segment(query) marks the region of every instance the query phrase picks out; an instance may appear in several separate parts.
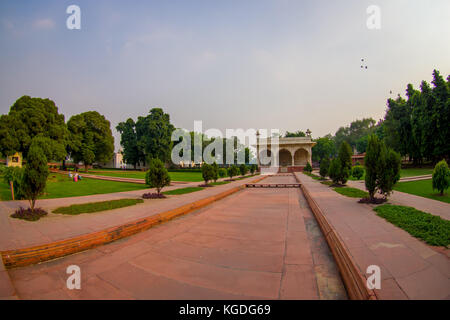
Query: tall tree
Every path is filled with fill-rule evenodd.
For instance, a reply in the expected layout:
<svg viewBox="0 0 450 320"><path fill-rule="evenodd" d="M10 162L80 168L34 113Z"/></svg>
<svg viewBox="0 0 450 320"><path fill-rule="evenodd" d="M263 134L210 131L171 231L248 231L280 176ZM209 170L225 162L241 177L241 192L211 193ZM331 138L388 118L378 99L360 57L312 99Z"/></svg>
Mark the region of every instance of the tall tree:
<svg viewBox="0 0 450 320"><path fill-rule="evenodd" d="M329 159L334 156L336 152L336 148L331 136L332 135L327 135L327 136L319 138L315 140L316 144L312 149L312 160L315 161L321 161L324 159Z"/></svg>
<svg viewBox="0 0 450 320"><path fill-rule="evenodd" d="M23 96L12 105L8 114L0 116L0 152L5 155L11 155L17 152L22 152L25 159L33 138L39 136L47 141L46 152L46 157L50 160L63 160L66 155L65 151L68 140L68 132L63 115L58 113L58 108L53 101L48 99L34 98L27 96Z"/></svg>
<svg viewBox="0 0 450 320"><path fill-rule="evenodd" d="M138 139L135 126L136 126L133 119L129 118L126 122L121 122L116 126L116 130L121 134L121 139L120 143L123 149L123 158L126 163L133 165L136 170L136 168L138 163L142 161L144 157L144 152L139 148L138 143Z"/></svg>
<svg viewBox="0 0 450 320"><path fill-rule="evenodd" d="M85 166L85 170L88 171L88 166L96 162L108 162L112 157L114 150L114 138L112 134L109 121L102 115L95 111L90 111L71 117L67 124L70 134L71 142L69 146L72 158L77 162L83 162Z"/></svg>
<svg viewBox="0 0 450 320"><path fill-rule="evenodd" d="M175 128L170 122L170 116L164 112L161 108L153 108L146 117L139 117L136 123L136 132L138 141L137 143L138 147L145 152L146 159L153 159L157 158L166 163L171 159L171 155L172 145L171 136Z"/></svg>

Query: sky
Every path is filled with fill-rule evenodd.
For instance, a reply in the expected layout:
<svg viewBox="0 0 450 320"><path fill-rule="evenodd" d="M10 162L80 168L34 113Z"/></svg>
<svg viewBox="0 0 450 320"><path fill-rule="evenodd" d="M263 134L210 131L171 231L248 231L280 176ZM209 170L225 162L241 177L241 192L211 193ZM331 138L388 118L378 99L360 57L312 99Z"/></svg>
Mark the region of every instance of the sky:
<svg viewBox="0 0 450 320"><path fill-rule="evenodd" d="M118 150L120 137L114 128L120 121L146 115L153 106L163 108L175 126L192 130L196 119L203 121L203 128L234 129L279 129L283 132L310 129L314 138L335 133L338 128L363 117L384 118L387 98L404 94L408 82L418 87L422 80L431 81L433 69L438 69L445 78L450 74L450 1L446 0L327 0L182 0L178 1L120 0L70 1L0 0L0 114L6 114L15 100L24 95L52 99L68 120L72 115L94 109L110 120ZM66 27L67 7L74 4L81 8L81 30L70 30ZM369 5L377 5L381 10L381 29L368 29L366 22L370 15L365 11ZM369 67L361 69L361 63Z"/></svg>

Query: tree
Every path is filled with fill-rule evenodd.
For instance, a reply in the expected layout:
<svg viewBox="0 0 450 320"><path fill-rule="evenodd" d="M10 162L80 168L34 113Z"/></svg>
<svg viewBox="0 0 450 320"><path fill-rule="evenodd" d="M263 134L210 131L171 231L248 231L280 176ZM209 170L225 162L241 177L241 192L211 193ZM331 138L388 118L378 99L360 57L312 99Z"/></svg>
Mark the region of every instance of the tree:
<svg viewBox="0 0 450 320"><path fill-rule="evenodd" d="M228 170L224 168L220 168L218 172L220 177L222 178L226 177L228 173L227 171Z"/></svg>
<svg viewBox="0 0 450 320"><path fill-rule="evenodd" d="M357 147L357 141L363 137L369 134L373 133L374 127L376 123L374 119L370 118L363 118L365 119L353 121L349 126L339 128L335 135L334 141L337 148L345 141L350 145L352 149Z"/></svg>
<svg viewBox="0 0 450 320"><path fill-rule="evenodd" d="M23 175L23 180L21 184L21 191L30 204L31 211L34 211L36 201L39 196L43 194L46 186L46 182L49 174L49 170L47 164L47 159L42 149L36 144L31 144L27 156L27 163L24 170Z"/></svg>
<svg viewBox="0 0 450 320"><path fill-rule="evenodd" d="M352 150L349 144L345 141L344 140L339 149L338 156L338 158L337 158L340 163L340 169L341 167L340 175L339 181L343 184L347 182L350 175L351 170L352 166L351 159L352 154Z"/></svg>
<svg viewBox="0 0 450 320"><path fill-rule="evenodd" d="M321 177L324 178L328 175L328 173L330 165L330 160L328 158L324 158L320 163L320 170L319 172Z"/></svg>
<svg viewBox="0 0 450 320"><path fill-rule="evenodd" d="M326 136L315 140L316 144L316 145L313 146L312 151L312 160L315 161L319 161L319 162L326 158L329 159L334 156L335 156L336 150L334 142L330 134Z"/></svg>
<svg viewBox="0 0 450 320"><path fill-rule="evenodd" d="M341 162L337 159L332 159L330 165L328 173L329 177L331 178L334 184L338 184L341 178L341 170L342 172L341 166Z"/></svg>
<svg viewBox="0 0 450 320"><path fill-rule="evenodd" d="M0 116L0 152L5 155L12 155L17 152L22 152L24 158L26 158L32 141L34 137L39 136L47 138L49 142L46 150L53 157L48 160L63 160L67 153L65 151L68 141L68 133L64 118L64 115L58 113L58 108L53 101L48 99L34 98L27 96L23 96L12 105L8 114Z"/></svg>
<svg viewBox="0 0 450 320"><path fill-rule="evenodd" d="M138 139L136 131L136 125L133 119L129 118L126 122L121 122L116 126L116 130L121 134L121 139L120 143L123 148L123 158L126 163L133 165L136 170L138 162L139 163L145 158L144 153L138 145Z"/></svg>
<svg viewBox="0 0 450 320"><path fill-rule="evenodd" d="M164 112L161 108L153 108L146 117L139 117L136 123L136 131L138 148L144 151L147 158L157 158L166 163L171 159L171 152L173 144L171 139L172 133L176 128L170 123L170 116Z"/></svg>
<svg viewBox="0 0 450 320"><path fill-rule="evenodd" d="M363 167L358 165L359 166L354 166L352 169L352 176L358 180L360 180L364 174L364 169Z"/></svg>
<svg viewBox="0 0 450 320"><path fill-rule="evenodd" d="M255 164L251 164L250 167L250 171L251 175L255 175L253 174L255 173L257 169L257 165Z"/></svg>
<svg viewBox="0 0 450 320"><path fill-rule="evenodd" d="M447 190L450 186L450 171L447 162L443 159L435 166L432 177L432 184L433 190L438 190L440 193L440 195L444 195L444 191Z"/></svg>
<svg viewBox="0 0 450 320"><path fill-rule="evenodd" d="M67 124L69 129L71 142L69 145L71 155L75 162L79 162L82 161L84 163L86 172L88 171L88 166L95 162L108 162L112 157L114 150L114 139L110 127L110 122L102 115L95 111L90 111L71 117Z"/></svg>
<svg viewBox="0 0 450 320"><path fill-rule="evenodd" d="M22 189L23 175L24 169L20 167L7 167L1 166L3 167L0 167L4 182L9 186L12 188L11 193L13 189L14 196L12 200L19 200L23 198Z"/></svg>
<svg viewBox="0 0 450 320"><path fill-rule="evenodd" d="M306 172L311 173L313 169L310 163L308 161L304 169L302 169Z"/></svg>
<svg viewBox="0 0 450 320"><path fill-rule="evenodd" d="M202 166L202 175L204 182L205 180L205 185L208 185L208 182L214 178L214 168L210 165L206 163L205 162Z"/></svg>
<svg viewBox="0 0 450 320"><path fill-rule="evenodd" d="M149 169L146 174L146 184L152 188L156 188L158 196L160 195L163 187L170 185L171 179L169 174L162 161L156 158L157 159L149 159Z"/></svg>
<svg viewBox="0 0 450 320"><path fill-rule="evenodd" d="M212 179L214 180L215 183L218 180L219 176L219 168L217 163L215 162L211 165L213 169L213 175Z"/></svg>
<svg viewBox="0 0 450 320"><path fill-rule="evenodd" d="M366 170L365 179L365 185L370 197L370 201L374 201L374 197L377 189L377 178L378 160L380 156L381 145L380 141L377 136L371 135L368 139L368 144L366 153L364 161Z"/></svg>
<svg viewBox="0 0 450 320"><path fill-rule="evenodd" d="M245 176L248 172L248 168L245 164L241 164L239 167L239 168L241 175L241 176Z"/></svg>
<svg viewBox="0 0 450 320"><path fill-rule="evenodd" d="M231 178L229 179L233 179L234 176L238 175L239 171L238 167L235 165L231 165L228 169L227 171L228 175Z"/></svg>
<svg viewBox="0 0 450 320"><path fill-rule="evenodd" d="M378 188L379 192L383 195L386 200L392 191L394 186L398 181L400 179L401 159L400 155L391 148L387 148L383 142L381 142L380 156L378 160L378 167L377 171L378 177Z"/></svg>

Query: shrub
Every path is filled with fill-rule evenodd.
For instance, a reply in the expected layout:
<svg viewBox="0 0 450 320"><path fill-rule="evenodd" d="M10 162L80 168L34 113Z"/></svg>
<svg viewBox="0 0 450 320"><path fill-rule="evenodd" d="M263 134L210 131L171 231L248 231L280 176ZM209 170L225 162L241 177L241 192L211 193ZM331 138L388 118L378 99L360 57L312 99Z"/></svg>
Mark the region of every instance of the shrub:
<svg viewBox="0 0 450 320"><path fill-rule="evenodd" d="M365 159L365 166L366 170L365 181L366 188L369 193L370 199L373 203L375 200L374 196L377 189L386 199L392 191L394 186L398 181L400 177L401 160L400 155L391 149L386 147L383 141L380 141L376 135L369 136Z"/></svg>
<svg viewBox="0 0 450 320"><path fill-rule="evenodd" d="M255 164L251 164L250 167L250 172L253 176L254 174L255 173L257 169L257 165Z"/></svg>
<svg viewBox="0 0 450 320"><path fill-rule="evenodd" d="M226 177L228 173L227 174L227 169L223 168L220 168L218 172L219 176L222 178Z"/></svg>
<svg viewBox="0 0 450 320"><path fill-rule="evenodd" d="M208 185L208 182L214 178L214 168L210 165L206 163L205 162L202 166L202 176L205 182L205 185Z"/></svg>
<svg viewBox="0 0 450 320"><path fill-rule="evenodd" d="M304 169L303 170L309 173L311 173L313 169L312 168L311 164L308 162L307 163Z"/></svg>
<svg viewBox="0 0 450 320"><path fill-rule="evenodd" d="M338 159L333 159L330 164L329 171L328 173L334 184L338 184L340 180L341 170L341 165Z"/></svg>
<svg viewBox="0 0 450 320"><path fill-rule="evenodd" d="M320 163L320 170L319 172L321 177L324 178L328 175L328 173L330 165L330 160L328 158L324 158Z"/></svg>
<svg viewBox="0 0 450 320"><path fill-rule="evenodd" d="M164 166L163 162L158 159L150 159L149 164L149 169L146 174L146 184L153 188L156 188L158 196L160 194L163 187L170 185L170 177L167 170Z"/></svg>
<svg viewBox="0 0 450 320"><path fill-rule="evenodd" d="M245 164L241 164L239 168L240 173L243 177L244 176L248 173L248 168Z"/></svg>
<svg viewBox="0 0 450 320"><path fill-rule="evenodd" d="M9 187L11 182L12 182L14 190L14 196L15 200L20 200L23 196L21 188L22 186L23 177L24 169L19 167L4 167L2 170L3 178L4 182L8 184Z"/></svg>
<svg viewBox="0 0 450 320"><path fill-rule="evenodd" d="M440 195L443 195L445 190L449 189L450 183L450 171L447 163L443 158L443 160L436 164L436 165L433 171L432 178L432 184L433 190L438 190L440 193Z"/></svg>
<svg viewBox="0 0 450 320"><path fill-rule="evenodd" d="M239 174L239 170L237 166L235 165L231 165L228 169L227 171L228 175L231 178L229 179L233 179L233 177Z"/></svg>
<svg viewBox="0 0 450 320"><path fill-rule="evenodd" d="M24 198L28 200L30 204L31 211L34 211L35 204L38 197L43 194L46 187L46 184L49 173L49 170L47 164L47 159L42 149L38 146L32 143L28 152L27 159L27 163L24 170L23 175L23 179L21 185L21 192L23 192Z"/></svg>
<svg viewBox="0 0 450 320"><path fill-rule="evenodd" d="M219 168L216 162L215 161L212 165L213 171L213 175L212 179L213 179L215 183L219 177Z"/></svg>
<svg viewBox="0 0 450 320"><path fill-rule="evenodd" d="M353 167L352 172L352 176L358 180L360 180L364 174L364 169L363 167L358 165L358 166Z"/></svg>
<svg viewBox="0 0 450 320"><path fill-rule="evenodd" d="M25 220L30 221L36 221L47 214L48 213L44 210L40 208L36 208L32 209L31 208L25 209L21 207L15 211L11 216L13 218Z"/></svg>

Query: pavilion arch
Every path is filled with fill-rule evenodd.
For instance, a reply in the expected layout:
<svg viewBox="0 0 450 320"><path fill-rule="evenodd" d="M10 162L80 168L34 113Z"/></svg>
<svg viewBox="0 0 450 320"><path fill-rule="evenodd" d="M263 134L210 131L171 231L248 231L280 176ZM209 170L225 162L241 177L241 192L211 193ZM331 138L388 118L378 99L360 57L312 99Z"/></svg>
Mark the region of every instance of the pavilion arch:
<svg viewBox="0 0 450 320"><path fill-rule="evenodd" d="M259 156L259 160L261 165L266 166L271 166L272 162L272 153L270 149L267 149L260 151Z"/></svg>
<svg viewBox="0 0 450 320"><path fill-rule="evenodd" d="M308 151L303 148L301 148L297 150L294 155L294 166L304 166L308 163L309 159L309 155Z"/></svg>
<svg viewBox="0 0 450 320"><path fill-rule="evenodd" d="M292 166L292 155L290 151L286 149L281 149L279 152L279 163L281 167L285 167Z"/></svg>

